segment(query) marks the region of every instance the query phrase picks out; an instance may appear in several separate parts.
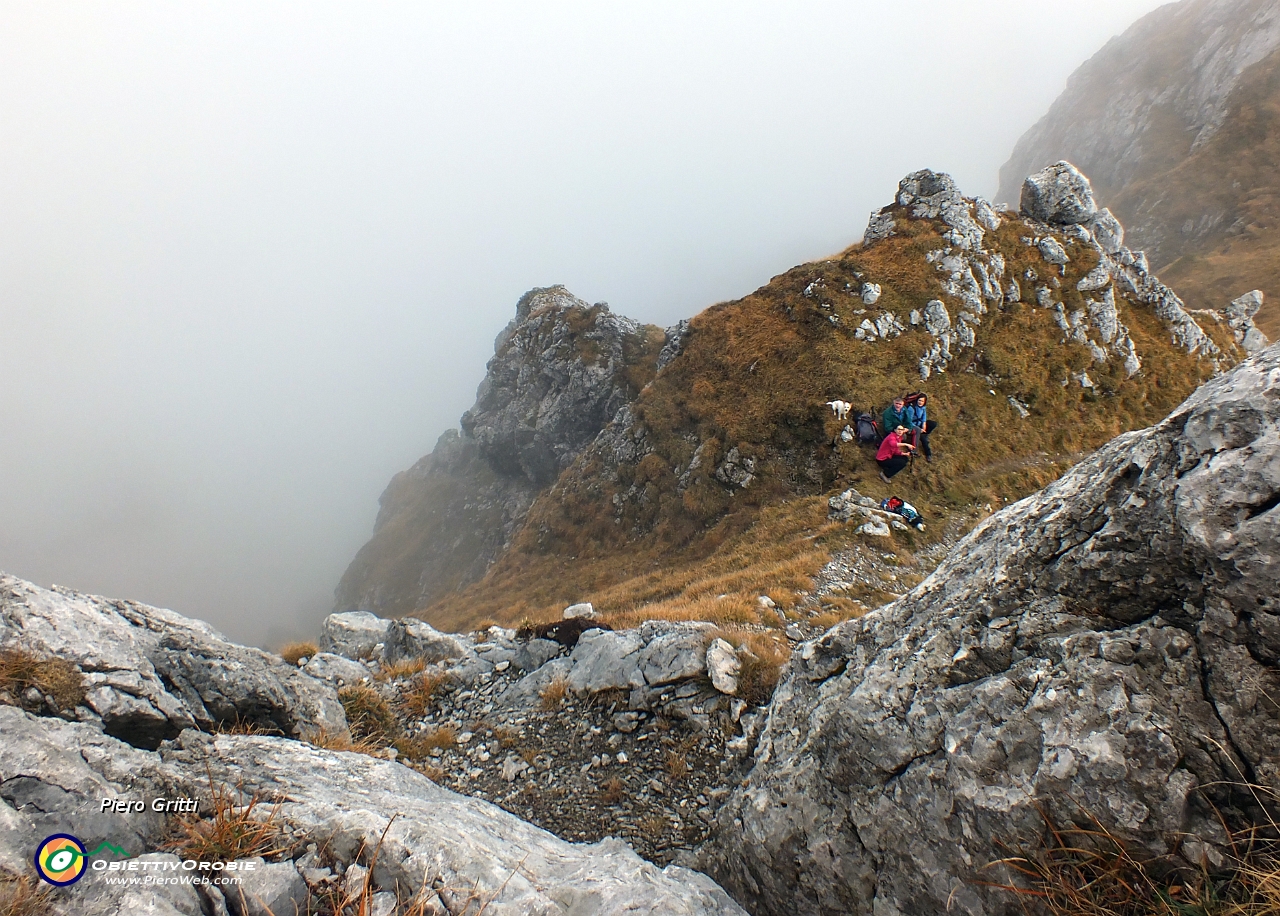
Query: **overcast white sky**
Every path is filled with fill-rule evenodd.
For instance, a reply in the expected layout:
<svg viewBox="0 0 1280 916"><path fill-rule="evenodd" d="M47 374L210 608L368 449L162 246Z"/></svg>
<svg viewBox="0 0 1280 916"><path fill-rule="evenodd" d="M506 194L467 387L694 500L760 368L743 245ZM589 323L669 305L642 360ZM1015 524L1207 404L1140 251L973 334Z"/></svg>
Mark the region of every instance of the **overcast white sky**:
<svg viewBox="0 0 1280 916"><path fill-rule="evenodd" d="M606 3L2 2L0 21L0 569L26 578L154 603L209 620L237 640L262 643L315 632L345 566L371 532L379 495L392 475L421 457L471 403L495 337L526 288L556 283L638 319L665 325L753 289L790 266L851 244L905 173L924 166L953 172L967 193L989 194L1017 137L1046 111L1074 68L1156 3L1151 0L1076 0L1070 7L1011 0Z"/></svg>

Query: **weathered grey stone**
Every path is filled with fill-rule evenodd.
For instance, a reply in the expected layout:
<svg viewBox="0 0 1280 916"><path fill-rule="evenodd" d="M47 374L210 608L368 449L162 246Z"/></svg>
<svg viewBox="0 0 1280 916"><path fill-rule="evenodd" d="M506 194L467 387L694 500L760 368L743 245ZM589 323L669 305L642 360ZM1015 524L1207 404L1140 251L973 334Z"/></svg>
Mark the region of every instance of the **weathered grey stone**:
<svg viewBox="0 0 1280 916"><path fill-rule="evenodd" d="M1273 347L1202 387L1157 428L1122 435L1040 493L990 517L957 546L934 574L904 598L799 648L780 683L747 785L732 795L699 862L757 914L1021 914L1022 900L982 883L1017 878L989 865L1019 848L1035 848L1045 829L1042 813L1062 825L1097 822L1141 857L1212 848L1224 841L1218 810L1244 814L1232 789L1245 775L1272 794L1280 785L1280 459L1280 347Z"/></svg>
<svg viewBox="0 0 1280 916"><path fill-rule="evenodd" d="M1062 243L1052 236L1046 236L1040 240L1037 246L1043 258L1047 263L1060 266L1067 264L1070 260Z"/></svg>
<svg viewBox="0 0 1280 916"><path fill-rule="evenodd" d="M1255 289L1233 300L1224 311L1237 343L1241 345L1245 351L1251 355L1265 348L1268 342L1266 337L1254 324L1253 319L1262 306L1264 299L1264 292Z"/></svg>
<svg viewBox="0 0 1280 916"><path fill-rule="evenodd" d="M923 319L926 329L932 336L937 337L952 327L951 319L944 303L939 300L932 300L926 304L923 313Z"/></svg>
<svg viewBox="0 0 1280 916"><path fill-rule="evenodd" d="M1021 195L1021 212L1027 216L1045 223L1064 225L1087 223L1096 215L1097 209L1089 180L1069 162L1060 161L1027 178L1023 185Z"/></svg>
<svg viewBox="0 0 1280 916"><path fill-rule="evenodd" d="M714 629L714 625L699 623L656 625L649 623L641 626L642 638L655 634L647 640L639 666L644 682L650 686L658 686L706 675L706 647L710 632Z"/></svg>
<svg viewBox="0 0 1280 916"><path fill-rule="evenodd" d="M559 643L546 639L531 639L517 647L513 664L519 669L527 673L537 669L560 654L562 647Z"/></svg>
<svg viewBox="0 0 1280 916"><path fill-rule="evenodd" d="M372 658L381 653L380 646L385 646L392 621L366 611L349 611L329 615L323 623L319 643L320 650L358 660Z"/></svg>
<svg viewBox="0 0 1280 916"><path fill-rule="evenodd" d="M183 744L166 755L175 768L209 770L216 781L243 786L244 791L283 799L279 815L301 835L326 838L328 852L344 864L353 862L358 851L381 843L377 864L368 877L375 892L439 887L434 903L442 912L460 912L469 893L486 900L485 916L554 916L561 913L588 913L615 916L743 916L744 911L703 874L676 866L660 869L644 861L620 841L608 839L587 846L568 843L484 801L451 793L403 765L358 754L327 751L282 739L220 735L214 739L187 732Z"/></svg>
<svg viewBox="0 0 1280 916"><path fill-rule="evenodd" d="M634 395L622 378L628 349L644 340L645 329L633 320L613 314L604 302L590 305L559 286L531 290L518 301L516 317L499 336L474 406L461 417L461 427L497 471L510 475L522 475L539 486L549 485ZM584 329L579 323L589 317L591 323Z"/></svg>
<svg viewBox="0 0 1280 916"><path fill-rule="evenodd" d="M645 686L646 682L641 669L645 641L634 631L619 631L590 630L582 634L570 657L570 667L567 676L570 687L580 693L601 691L608 689Z"/></svg>
<svg viewBox="0 0 1280 916"><path fill-rule="evenodd" d="M424 621L413 618L402 618L389 622L385 635L385 647L382 654L386 660L393 661L403 659L421 659L429 663L450 659L461 659L472 653L472 649L456 636L439 632Z"/></svg>
<svg viewBox="0 0 1280 916"><path fill-rule="evenodd" d="M212 728L223 722L251 722L298 736L322 728L338 733L346 731L345 719L334 689L268 653L231 643L210 626L166 610L59 589L44 589L14 577L0 575L0 646L21 648L41 656L58 656L75 664L82 674L87 691L85 711L109 734L140 747L152 748L188 727Z"/></svg>
<svg viewBox="0 0 1280 916"><path fill-rule="evenodd" d="M372 672L364 664L342 656L327 652L319 652L304 665L302 670L313 677L333 683L357 684L370 676Z"/></svg>
<svg viewBox="0 0 1280 916"><path fill-rule="evenodd" d="M292 862L267 863L260 857L242 861L254 863L253 870L238 872L239 883L233 886L227 886L225 896L230 910L237 916L298 916L307 914L308 888Z"/></svg>
<svg viewBox="0 0 1280 916"><path fill-rule="evenodd" d="M738 687L738 676L741 671L741 663L732 645L721 638L717 638L708 646L706 654L706 667L716 691L729 695L736 694Z"/></svg>
<svg viewBox="0 0 1280 916"><path fill-rule="evenodd" d="M873 305L880 300L882 289L879 284L868 282L863 282L860 293L863 303L867 305Z"/></svg>
<svg viewBox="0 0 1280 916"><path fill-rule="evenodd" d="M572 604L565 608L562 614L563 619L572 619L580 617L593 618L597 615L593 606L590 602Z"/></svg>
<svg viewBox="0 0 1280 916"><path fill-rule="evenodd" d="M1111 255L1117 252L1123 247L1124 239L1124 229L1120 222L1107 208L1102 208L1095 216L1090 225L1094 239L1098 245L1106 254Z"/></svg>
<svg viewBox="0 0 1280 916"><path fill-rule="evenodd" d="M399 764L358 754L328 751L288 739L222 735L212 737L189 729L160 753L138 750L84 725L36 716L0 705L0 783L8 793L0 813L15 829L0 833L0 862L15 855L26 861L37 840L53 832L72 833L87 844L109 840L142 862L182 872L174 855L143 855L162 841L167 826L161 816L148 813L109 820L99 815L101 798L207 797L209 785L232 788L246 798L280 799L275 817L300 839L319 845L350 874L359 870L356 855L381 843L376 867L367 875L375 895L425 887L436 896L425 902L427 912L460 912L467 893L481 894L491 916L553 915L567 912L699 916L741 916L745 912L704 875L676 866L658 870L616 839L585 846L567 843L481 800L457 795ZM74 886L53 893L52 914L110 916L126 913L198 916L203 910L191 885L127 886L105 884L104 872L91 871ZM226 902L235 913L265 913L256 898L282 916L307 897L294 862L263 864L243 875L246 907L233 887L226 887Z"/></svg>

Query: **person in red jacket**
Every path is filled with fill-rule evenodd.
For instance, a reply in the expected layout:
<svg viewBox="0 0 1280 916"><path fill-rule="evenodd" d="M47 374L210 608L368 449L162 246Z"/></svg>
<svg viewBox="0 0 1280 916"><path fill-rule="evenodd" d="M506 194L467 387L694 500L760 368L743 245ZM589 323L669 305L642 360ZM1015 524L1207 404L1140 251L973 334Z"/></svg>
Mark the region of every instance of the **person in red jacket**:
<svg viewBox="0 0 1280 916"><path fill-rule="evenodd" d="M910 431L904 426L899 425L885 436L876 455L876 460L880 467L880 477L886 483L890 482L891 478L906 467L914 450L913 446L905 441Z"/></svg>

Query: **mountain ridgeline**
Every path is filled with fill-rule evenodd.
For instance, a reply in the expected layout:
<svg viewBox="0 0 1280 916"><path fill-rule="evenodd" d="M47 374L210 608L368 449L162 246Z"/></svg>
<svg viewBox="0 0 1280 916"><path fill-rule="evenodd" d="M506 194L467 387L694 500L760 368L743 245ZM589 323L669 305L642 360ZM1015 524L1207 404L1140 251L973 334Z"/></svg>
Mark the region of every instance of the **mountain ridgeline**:
<svg viewBox="0 0 1280 916"><path fill-rule="evenodd" d="M748 621L758 612L761 594L784 607L804 594L816 572L855 535L827 517L827 497L849 487L873 497L901 494L937 523L912 543L922 548L952 525L968 526L976 507L1017 499L1051 481L1078 456L1124 431L1155 423L1199 385L1260 345L1247 303L1195 314L1149 272L1145 256L1126 247L1121 223L1094 203L1088 179L1063 162L1027 179L1018 212L999 212L984 200L965 198L946 174L922 171L904 178L893 203L873 215L864 240L832 258L799 265L743 299L716 305L666 331L634 324L555 287L527 293L498 342L475 405L429 456L395 479L384 495L375 535L342 578L337 604L388 614L412 612L446 628L551 618L566 604L582 600L619 615ZM874 411L908 389L925 391L939 423L932 463L918 463L888 486L880 482L870 450L858 444L825 403L837 398Z"/></svg>
<svg viewBox="0 0 1280 916"><path fill-rule="evenodd" d="M1074 73L1046 116L1022 137L1001 173L999 199L1016 200L1024 175L1064 158L1070 160L1091 176L1101 200L1125 223L1133 246L1146 252L1153 267L1195 308L1216 308L1256 287L1272 299L1258 317L1258 325L1273 339L1280 333L1280 116L1280 7L1270 0L1185 0L1158 8L1108 44Z"/></svg>

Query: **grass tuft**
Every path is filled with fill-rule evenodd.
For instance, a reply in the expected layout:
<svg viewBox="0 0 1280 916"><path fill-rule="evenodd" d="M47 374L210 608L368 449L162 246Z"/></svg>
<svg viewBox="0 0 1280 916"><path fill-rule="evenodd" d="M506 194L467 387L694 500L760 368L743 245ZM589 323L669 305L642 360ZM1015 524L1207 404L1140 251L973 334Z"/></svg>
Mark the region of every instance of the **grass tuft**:
<svg viewBox="0 0 1280 916"><path fill-rule="evenodd" d="M0 650L0 702L6 702L10 705L28 706L22 694L34 687L44 697L52 698L58 711L73 709L83 703L85 695L82 676L77 668L67 660L56 657L40 657L20 648Z"/></svg>
<svg viewBox="0 0 1280 916"><path fill-rule="evenodd" d="M358 742L366 742L382 747L390 745L400 733L400 726L387 700L375 689L367 686L350 686L340 689L338 695L347 717L352 737Z"/></svg>
<svg viewBox="0 0 1280 916"><path fill-rule="evenodd" d="M1128 845L1093 817L1089 827L1060 827L1042 812L1047 827L1044 842L1038 849L1000 860L987 867L1002 866L1014 875L1010 883L988 885L1021 898L1025 908L1055 916L1280 916L1280 845L1274 823L1262 831L1256 829L1234 832L1228 840L1233 858L1220 869L1195 868L1174 857L1144 858L1135 855Z"/></svg>
<svg viewBox="0 0 1280 916"><path fill-rule="evenodd" d="M256 856L269 857L282 853L287 849L280 817L280 803L265 808L261 803L261 796L255 793L246 804L237 803L244 795L242 788L234 789L216 784L210 778L210 803L213 809L209 814L192 813L178 816L171 827L170 837L161 847L177 853L181 858L208 862L247 858Z"/></svg>
<svg viewBox="0 0 1280 916"><path fill-rule="evenodd" d="M39 884L36 880L24 875L20 876L0 874L0 916L44 916L49 913L52 901L50 889Z"/></svg>
<svg viewBox="0 0 1280 916"><path fill-rule="evenodd" d="M566 679L558 677L547 684L540 693L541 706L543 710L550 711L558 708L563 704L569 693L569 685Z"/></svg>
<svg viewBox="0 0 1280 916"><path fill-rule="evenodd" d="M411 718L423 718L430 712L436 693L446 680L446 676L441 673L429 673L423 672L414 677L408 686L402 689L399 700L400 709L405 716Z"/></svg>
<svg viewBox="0 0 1280 916"><path fill-rule="evenodd" d="M297 642L289 643L281 649L280 655L283 660L292 665L296 666L301 658L313 658L319 651L317 644L309 642Z"/></svg>

